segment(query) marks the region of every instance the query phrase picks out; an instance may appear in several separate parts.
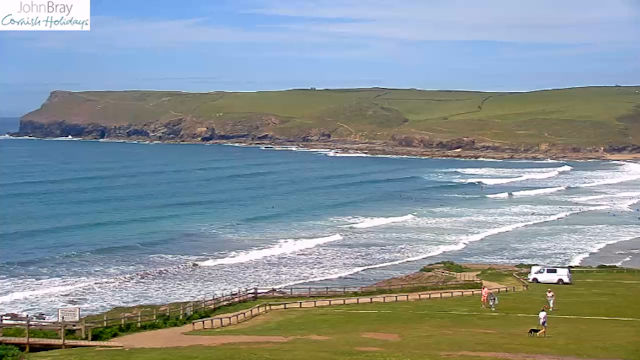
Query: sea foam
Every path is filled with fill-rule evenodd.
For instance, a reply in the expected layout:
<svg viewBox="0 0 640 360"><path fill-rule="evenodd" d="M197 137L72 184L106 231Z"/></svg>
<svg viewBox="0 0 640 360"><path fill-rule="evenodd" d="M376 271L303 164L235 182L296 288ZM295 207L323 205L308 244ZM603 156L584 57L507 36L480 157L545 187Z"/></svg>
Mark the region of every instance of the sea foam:
<svg viewBox="0 0 640 360"><path fill-rule="evenodd" d="M334 279L343 277L358 273L366 270L386 267L419 260L439 255L446 252L461 250L473 242L479 241L487 237L498 234L512 231L516 229L537 224L554 221L576 214L587 211L607 209L606 205L589 208L564 212L537 220L507 225L495 228L478 233L465 236L458 243L446 245L441 245L429 252L406 258L388 262L358 267L342 272L329 275L306 279L277 285L279 287L290 286L303 283L313 282Z"/></svg>
<svg viewBox="0 0 640 360"><path fill-rule="evenodd" d="M358 229L375 227L389 224L394 223L408 221L416 218L413 214L407 214L409 215L394 217L381 217L361 218L356 222L348 225L344 225L341 227L356 228Z"/></svg>
<svg viewBox="0 0 640 360"><path fill-rule="evenodd" d="M94 285L97 282L93 281L88 282L84 282L76 283L69 285L61 285L57 286L45 287L37 290L17 291L19 292L10 293L6 295L0 296L0 303L4 303L43 295L64 292L80 288Z"/></svg>
<svg viewBox="0 0 640 360"><path fill-rule="evenodd" d="M286 239L278 241L275 245L265 248L238 252L237 254L227 257L219 259L211 259L196 263L201 266L212 266L234 264L252 261L271 256L274 256L291 253L306 249L309 249L324 244L335 241L342 240L343 238L339 233L331 236L307 239Z"/></svg>
<svg viewBox="0 0 640 360"><path fill-rule="evenodd" d="M584 184L578 185L578 187L590 187L615 184L623 182L631 181L640 179L640 163L621 162L617 162L622 164L618 171L610 175L607 179Z"/></svg>
<svg viewBox="0 0 640 360"><path fill-rule="evenodd" d="M488 185L495 185L521 181L527 180L544 179L553 177L557 176L561 173L571 171L573 167L566 165L557 168L553 168L553 170L541 172L542 171L535 171L535 169L523 169L529 171L524 174L517 177L507 178L478 178L466 179L462 182L473 183L482 183ZM478 174L489 175L494 173L484 172L486 173L476 173ZM499 173L500 169L491 169ZM488 170L485 167L484 171ZM481 170L479 169L473 169L476 170Z"/></svg>
<svg viewBox="0 0 640 360"><path fill-rule="evenodd" d="M568 188L565 186L561 186L557 187L543 188L538 189L526 190L511 192L506 192L486 195L486 197L493 198L505 198L514 197L533 196L542 195L552 193L559 191L565 190Z"/></svg>

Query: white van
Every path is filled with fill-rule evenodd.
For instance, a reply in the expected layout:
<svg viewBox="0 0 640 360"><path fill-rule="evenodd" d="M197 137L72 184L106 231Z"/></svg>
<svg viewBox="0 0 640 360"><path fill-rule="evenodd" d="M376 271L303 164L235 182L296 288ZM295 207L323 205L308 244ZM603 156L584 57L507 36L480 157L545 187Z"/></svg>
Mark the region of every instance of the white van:
<svg viewBox="0 0 640 360"><path fill-rule="evenodd" d="M569 268L552 267L536 266L532 266L530 273L528 277L529 282L538 283L553 283L562 285L563 284L569 284L572 282L572 278L571 273Z"/></svg>

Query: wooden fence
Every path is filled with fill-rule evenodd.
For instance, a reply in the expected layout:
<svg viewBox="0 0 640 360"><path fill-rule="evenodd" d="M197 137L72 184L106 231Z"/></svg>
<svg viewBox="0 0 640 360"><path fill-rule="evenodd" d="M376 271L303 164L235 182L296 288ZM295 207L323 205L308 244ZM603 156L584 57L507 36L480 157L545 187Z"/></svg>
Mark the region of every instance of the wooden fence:
<svg viewBox="0 0 640 360"><path fill-rule="evenodd" d="M310 308L326 306L357 304L362 304L378 302L386 303L391 302L407 301L429 299L437 299L448 298L456 296L471 296L482 293L480 289L472 290L450 290L422 292L407 294L387 294L364 296L323 299L303 300L283 302L272 302L259 304L249 309L230 314L200 319L192 321L192 329L212 329L224 327L243 322L259 315L267 313L274 310L283 310L297 308ZM509 292L514 292L519 289L524 290L528 289L528 285L492 288L491 290L496 293Z"/></svg>
<svg viewBox="0 0 640 360"><path fill-rule="evenodd" d="M84 318L77 322L44 321L34 320L30 318L5 321L0 317L0 337L3 337L3 328L25 328L26 339L30 339L30 330L34 329L45 330L56 330L64 344L65 330L75 330L81 338L91 340L93 329L116 325L134 324L138 327L148 323L153 323L163 316L170 318L183 319L198 311L215 309L223 306L256 299L258 291L254 288L225 293L208 299L168 305L162 307L150 309L143 309L133 314L123 313L118 316L113 317L103 314L102 318L94 317Z"/></svg>
<svg viewBox="0 0 640 360"><path fill-rule="evenodd" d="M70 330L75 331L80 338L91 340L94 329L103 327L134 324L139 328L144 324L156 323L160 318L179 319L184 319L197 312L211 311L217 308L261 298L288 297L306 297L310 298L332 296L343 296L347 299L358 299L357 303L366 299L381 299L386 302L404 295L378 295L366 297L346 297L351 295L364 294L369 292L382 291L410 290L422 287L443 286L454 286L462 284L480 284L480 280L442 283L409 283L386 286L340 287L314 287L256 288L246 289L227 292L200 300L171 304L160 307L154 307L147 309L141 309L135 313L121 313L115 316L105 313L101 317L91 316L84 318L77 322L41 321L30 318L3 321L0 316L0 342L2 338L4 328L24 328L26 333L26 343L28 347L30 336L30 330L35 329L57 331L63 344L66 331ZM232 316L237 322L240 317L244 320L258 314L273 310L282 305L286 309L301 302L273 302L261 304ZM317 304L324 301L333 306L344 300L336 299L311 300L303 301L304 304ZM216 321L223 326L228 326L232 320L227 320L229 316L206 318L207 322ZM442 293L458 292L463 291L467 292L472 290L443 290Z"/></svg>
<svg viewBox="0 0 640 360"><path fill-rule="evenodd" d="M316 286L298 287L272 288L257 288L258 293L258 297L286 296L291 297L309 297L345 295L382 291L391 291L413 289L423 287L454 287L459 285L474 284L481 285L481 280L475 279L470 279L466 281L458 280L459 281L420 283L404 283L389 285L378 286L344 287L320 287Z"/></svg>

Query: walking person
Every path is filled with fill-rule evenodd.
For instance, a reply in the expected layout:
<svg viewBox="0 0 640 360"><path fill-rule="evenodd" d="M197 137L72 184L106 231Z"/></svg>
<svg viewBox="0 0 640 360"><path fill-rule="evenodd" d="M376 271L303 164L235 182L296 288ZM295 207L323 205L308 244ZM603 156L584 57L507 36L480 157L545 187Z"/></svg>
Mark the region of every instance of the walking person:
<svg viewBox="0 0 640 360"><path fill-rule="evenodd" d="M488 302L491 309L493 312L495 309L495 305L498 303L498 299L496 295L491 291L489 291L488 298Z"/></svg>
<svg viewBox="0 0 640 360"><path fill-rule="evenodd" d="M555 299L555 295L553 291L550 289L548 289L546 293L546 297L549 305L549 311L553 311Z"/></svg>
<svg viewBox="0 0 640 360"><path fill-rule="evenodd" d="M484 286L482 287L481 296L481 304L482 308L486 308L486 306L488 298L489 290L486 286Z"/></svg>
<svg viewBox="0 0 640 360"><path fill-rule="evenodd" d="M543 334L546 338L547 322L547 313L544 307L543 307L539 313L538 315L539 319L539 325L543 328L539 331L537 335L539 336Z"/></svg>

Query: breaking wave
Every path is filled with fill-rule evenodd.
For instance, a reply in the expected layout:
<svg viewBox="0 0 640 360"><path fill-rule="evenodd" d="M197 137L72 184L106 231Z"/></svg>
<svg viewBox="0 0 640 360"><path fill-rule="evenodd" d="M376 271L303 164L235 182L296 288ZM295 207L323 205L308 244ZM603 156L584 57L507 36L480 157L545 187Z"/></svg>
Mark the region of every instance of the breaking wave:
<svg viewBox="0 0 640 360"><path fill-rule="evenodd" d="M196 263L197 265L204 266L211 266L233 264L242 263L256 260L267 257L279 255L296 252L301 250L308 249L331 242L343 239L343 237L339 234L320 238L302 239L287 239L278 241L275 245L266 248L239 252L235 255L219 259L211 259Z"/></svg>
<svg viewBox="0 0 640 360"><path fill-rule="evenodd" d="M77 283L70 285L66 285L54 286L40 289L36 290L20 291L8 294L0 297L0 303L4 303L23 299L41 295L63 292L73 290L75 289L93 285L97 282L92 281L88 282Z"/></svg>
<svg viewBox="0 0 640 360"><path fill-rule="evenodd" d="M367 270L385 267L419 260L438 255L447 252L460 250L466 247L470 243L479 241L489 236L512 231L516 229L537 224L558 220L572 215L586 211L607 209L606 206L595 207L578 210L564 212L537 220L507 225L495 228L480 233L465 236L462 240L455 244L443 245L436 247L433 251L407 258L383 263L358 267L342 272L334 274L312 278L278 285L278 287L290 286L303 283L327 280L339 278L347 276Z"/></svg>
<svg viewBox="0 0 640 360"><path fill-rule="evenodd" d="M482 183L488 185L495 185L521 181L527 180L544 179L553 177L557 176L561 173L571 171L573 167L566 165L556 168L551 171L547 171L543 172L537 171L529 172L523 175L517 177L507 178L480 178L466 179L462 182L475 183ZM476 171L482 170L487 171L486 169L467 169L467 171L471 170ZM498 172L501 169L491 169ZM490 173L482 173L488 175ZM527 169L528 172L532 169ZM494 172L490 174L496 174Z"/></svg>
<svg viewBox="0 0 640 360"><path fill-rule="evenodd" d="M542 195L552 193L559 191L565 190L569 187L563 186L558 187L542 188L538 189L526 190L511 192L506 192L486 195L486 197L493 198L505 198L514 197L533 196Z"/></svg>
<svg viewBox="0 0 640 360"><path fill-rule="evenodd" d="M393 223L401 222L411 220L416 218L413 214L403 216L395 217L382 217L362 218L357 222L347 225L342 226L342 227L362 229L363 228L368 228L385 225Z"/></svg>
<svg viewBox="0 0 640 360"><path fill-rule="evenodd" d="M617 173L621 174L617 176L613 176L615 173L608 177L607 179L585 184L578 185L578 187L591 187L603 185L608 185L640 179L640 163L620 162L622 165Z"/></svg>

